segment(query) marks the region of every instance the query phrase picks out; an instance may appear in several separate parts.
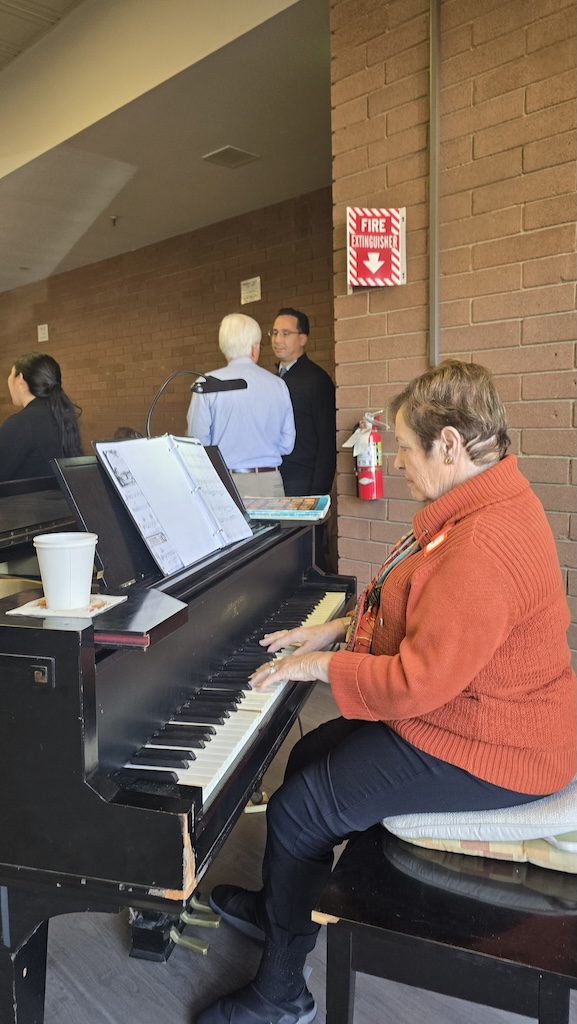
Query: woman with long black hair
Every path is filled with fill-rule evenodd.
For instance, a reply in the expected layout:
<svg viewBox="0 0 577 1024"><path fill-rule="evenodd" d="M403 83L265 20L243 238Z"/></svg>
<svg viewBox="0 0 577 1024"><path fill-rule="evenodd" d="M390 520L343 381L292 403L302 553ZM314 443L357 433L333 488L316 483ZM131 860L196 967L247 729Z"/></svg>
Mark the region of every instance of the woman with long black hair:
<svg viewBox="0 0 577 1024"><path fill-rule="evenodd" d="M52 475L50 459L83 455L78 424L79 409L63 390L59 365L53 357L43 353L28 353L15 360L8 378L8 387L12 402L20 411L9 417L0 427L0 480L24 479Z"/></svg>

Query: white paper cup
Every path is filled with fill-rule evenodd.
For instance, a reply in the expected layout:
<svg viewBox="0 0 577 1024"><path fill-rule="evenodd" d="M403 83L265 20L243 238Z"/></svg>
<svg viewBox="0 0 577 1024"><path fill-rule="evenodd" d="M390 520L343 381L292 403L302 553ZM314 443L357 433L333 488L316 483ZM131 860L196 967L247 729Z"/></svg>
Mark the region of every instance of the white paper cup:
<svg viewBox="0 0 577 1024"><path fill-rule="evenodd" d="M92 533L53 533L34 537L33 541L37 555L47 609L56 612L86 609L89 605L90 601L94 557L97 535Z"/></svg>

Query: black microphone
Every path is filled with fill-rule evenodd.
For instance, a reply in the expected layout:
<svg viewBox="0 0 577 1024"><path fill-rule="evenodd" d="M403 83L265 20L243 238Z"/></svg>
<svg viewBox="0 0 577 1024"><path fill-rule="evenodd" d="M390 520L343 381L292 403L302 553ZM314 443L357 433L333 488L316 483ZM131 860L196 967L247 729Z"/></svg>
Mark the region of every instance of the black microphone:
<svg viewBox="0 0 577 1024"><path fill-rule="evenodd" d="M194 370L186 369L174 372L165 380L154 397L147 416L146 425L146 437L150 439L150 424L153 411L157 402L167 385L176 377L182 375L193 375L202 379L195 382L191 389L197 393L213 393L247 388L247 382L243 379L221 380L213 376Z"/></svg>
<svg viewBox="0 0 577 1024"><path fill-rule="evenodd" d="M203 380L198 380L191 386L190 390L196 393L204 394L243 389L247 389L247 382L243 379L220 379L206 373Z"/></svg>

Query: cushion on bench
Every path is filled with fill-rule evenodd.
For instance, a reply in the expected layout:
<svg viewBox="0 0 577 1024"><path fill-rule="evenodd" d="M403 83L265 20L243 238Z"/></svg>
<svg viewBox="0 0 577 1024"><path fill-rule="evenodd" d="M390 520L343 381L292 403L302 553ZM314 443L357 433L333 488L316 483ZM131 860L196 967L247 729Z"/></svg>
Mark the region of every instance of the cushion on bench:
<svg viewBox="0 0 577 1024"><path fill-rule="evenodd" d="M547 839L522 840L505 842L488 842L452 839L430 838L412 838L402 837L404 841L428 849L479 857L488 857L497 860L525 862L556 871L577 874L577 832L566 834L566 838L571 839L572 849L561 849L550 844Z"/></svg>
<svg viewBox="0 0 577 1024"><path fill-rule="evenodd" d="M386 828L400 838L428 848L505 860L525 861L555 870L577 873L577 775L562 791L524 805L485 811L410 814L392 816L382 821Z"/></svg>

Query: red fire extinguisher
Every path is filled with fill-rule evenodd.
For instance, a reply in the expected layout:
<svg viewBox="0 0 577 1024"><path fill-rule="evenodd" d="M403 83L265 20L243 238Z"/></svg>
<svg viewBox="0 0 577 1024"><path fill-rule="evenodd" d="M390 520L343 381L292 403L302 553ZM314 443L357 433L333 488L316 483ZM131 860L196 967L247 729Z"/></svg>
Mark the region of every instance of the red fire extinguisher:
<svg viewBox="0 0 577 1024"><path fill-rule="evenodd" d="M371 500L383 498L382 457L382 448L380 432L373 423L368 438L368 446L366 450L358 455L356 460L358 497L365 500ZM378 417L374 416L374 421L378 421Z"/></svg>

